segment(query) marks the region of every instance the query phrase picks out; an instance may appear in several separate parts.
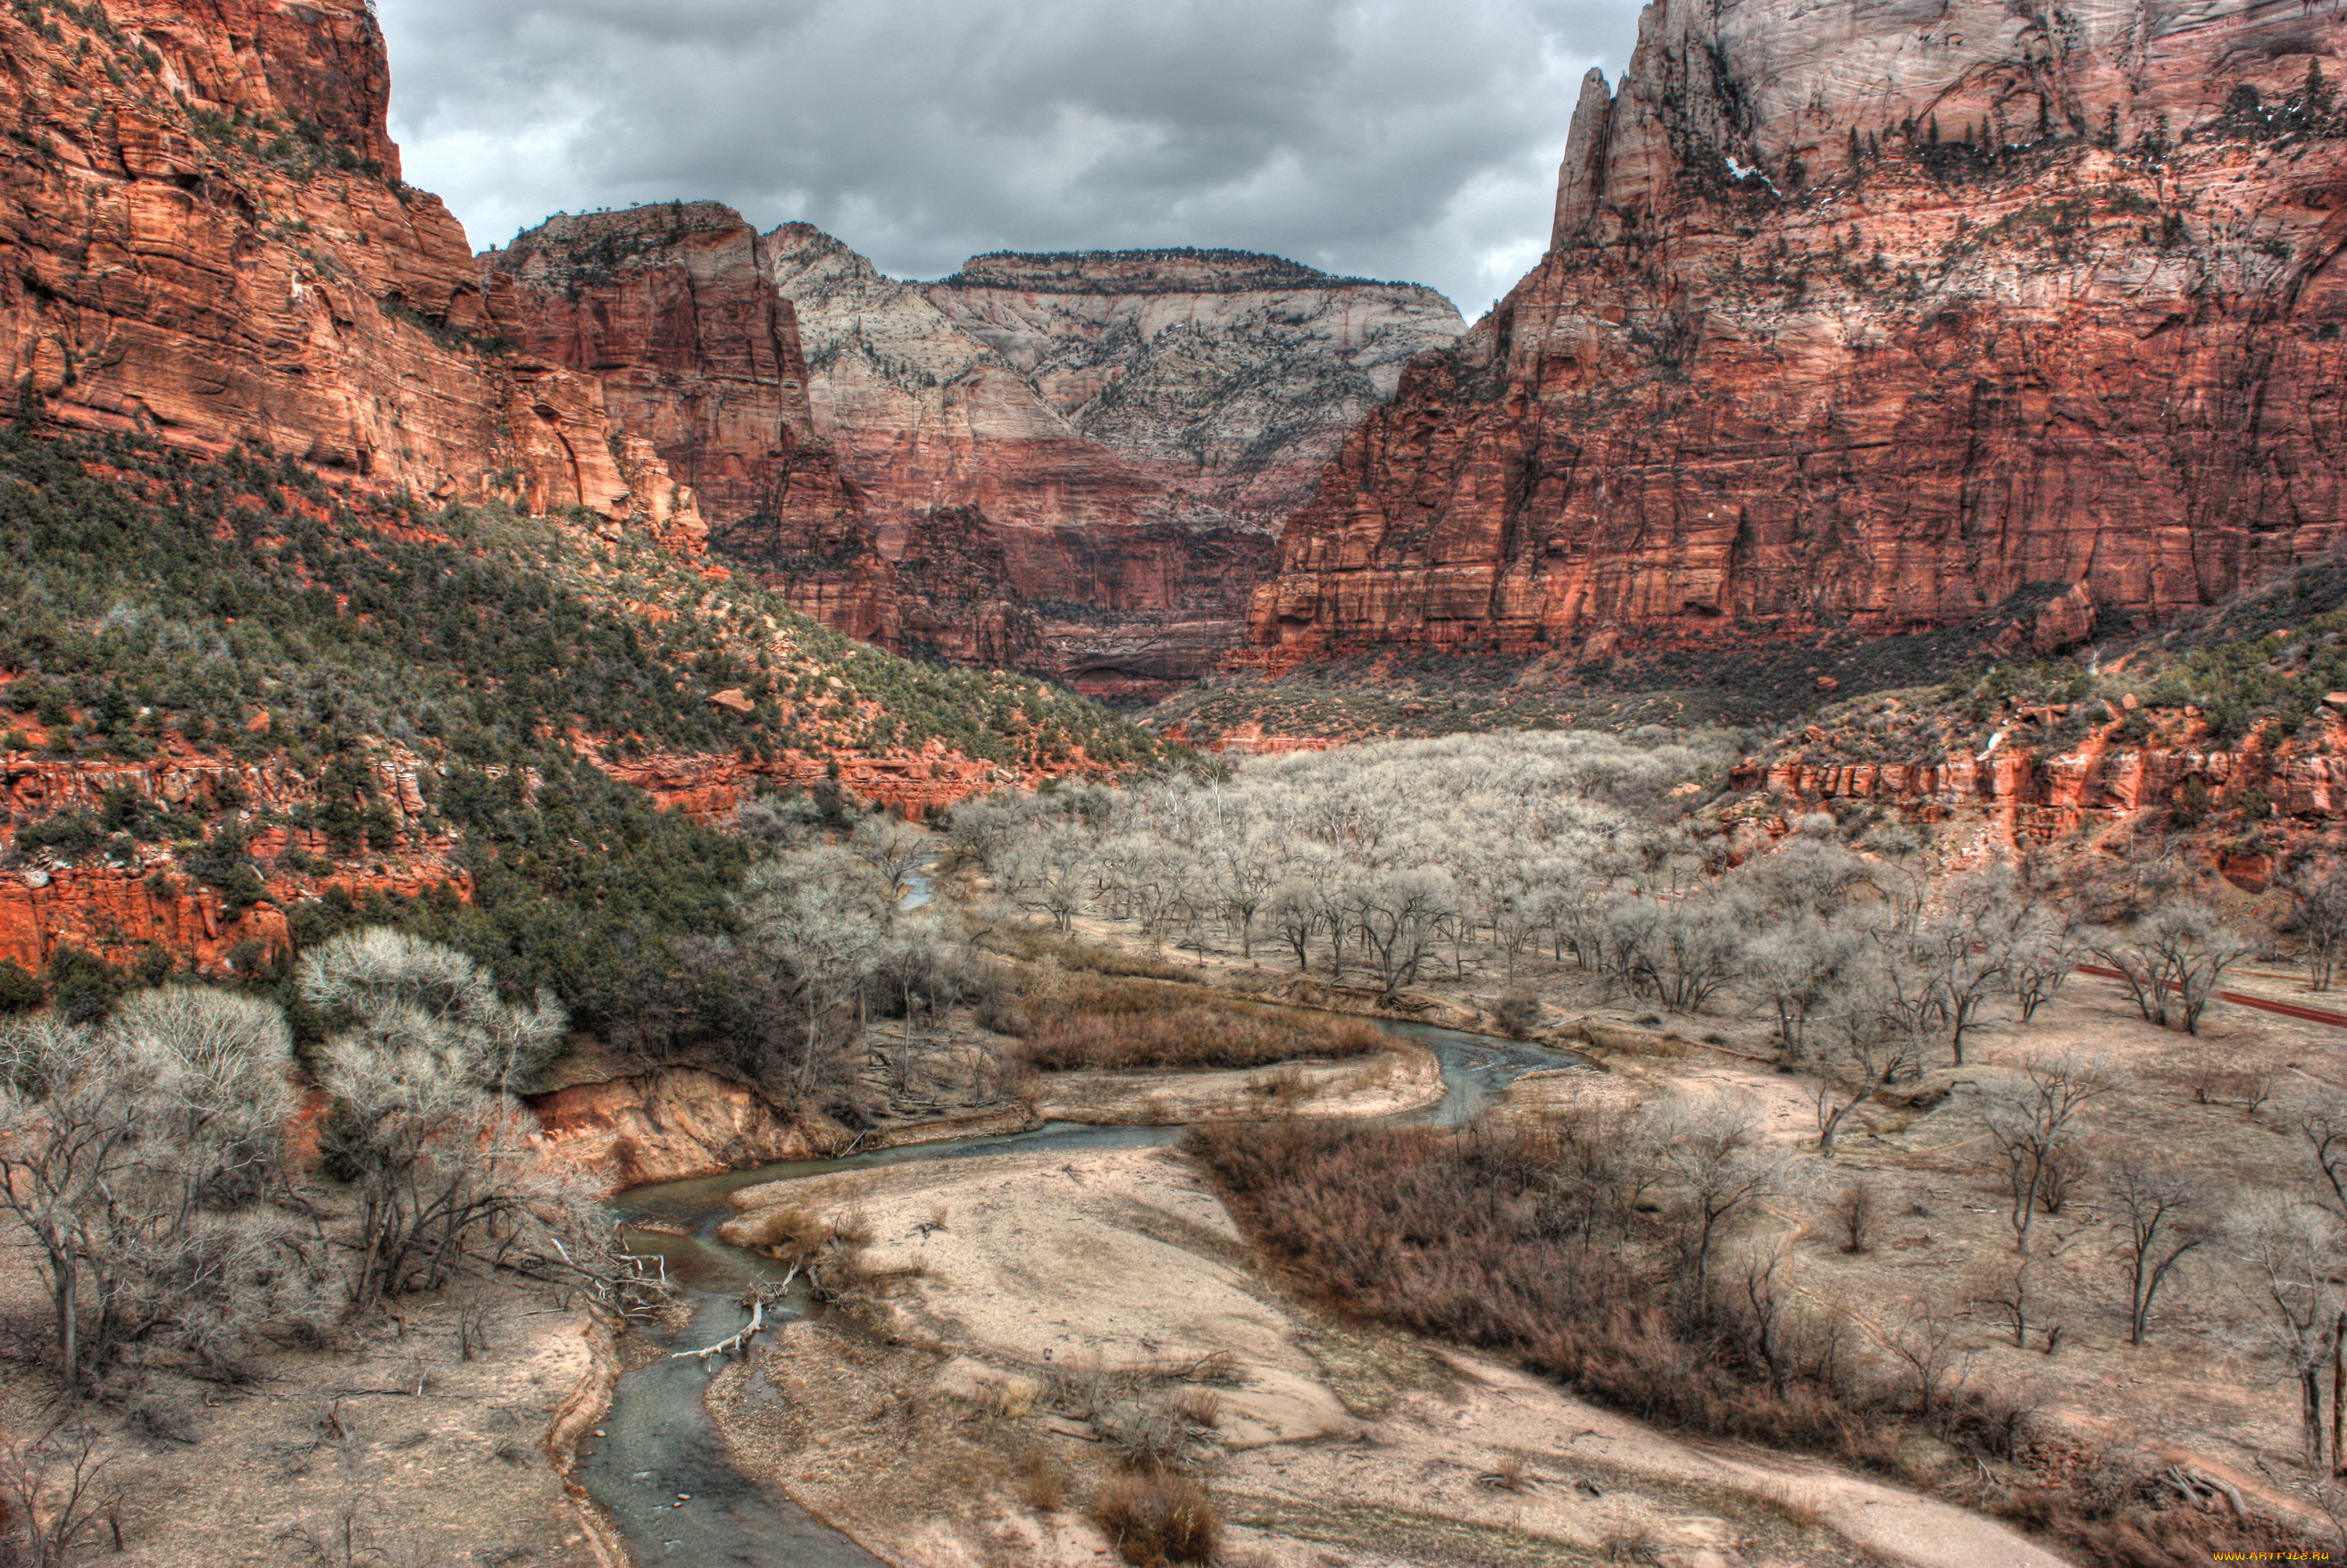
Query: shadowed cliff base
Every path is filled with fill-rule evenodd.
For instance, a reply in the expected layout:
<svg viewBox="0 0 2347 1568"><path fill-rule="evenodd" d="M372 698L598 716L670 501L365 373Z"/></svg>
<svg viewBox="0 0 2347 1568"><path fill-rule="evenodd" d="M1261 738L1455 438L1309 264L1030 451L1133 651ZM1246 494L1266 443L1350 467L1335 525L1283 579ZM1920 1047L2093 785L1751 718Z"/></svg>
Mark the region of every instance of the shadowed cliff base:
<svg viewBox="0 0 2347 1568"><path fill-rule="evenodd" d="M1161 733L1210 749L1262 749L1262 736L1327 742L1519 728L1629 728L1652 723L1676 726L1778 725L1824 702L1951 679L2014 654L2046 656L2105 636L2116 647L2143 641L2125 614L2099 614L2066 584L2045 582L2019 589L1988 613L1954 627L1891 636L1870 636L1847 625L1771 637L1767 628L1711 626L1699 635L1654 629L1605 630L1573 645L1533 655L1389 645L1286 668L1227 670L1161 703L1147 719ZM2333 561L2310 592L2332 592L2341 568Z"/></svg>

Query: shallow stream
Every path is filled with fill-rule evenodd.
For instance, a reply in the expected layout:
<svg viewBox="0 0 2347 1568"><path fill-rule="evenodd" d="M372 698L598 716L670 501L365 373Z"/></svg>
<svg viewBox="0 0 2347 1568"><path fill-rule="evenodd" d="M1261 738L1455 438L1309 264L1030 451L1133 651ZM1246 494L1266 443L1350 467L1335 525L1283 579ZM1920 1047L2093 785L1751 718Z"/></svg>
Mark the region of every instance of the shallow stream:
<svg viewBox="0 0 2347 1568"><path fill-rule="evenodd" d="M753 1568L826 1568L880 1562L767 1485L738 1471L703 1399L720 1365L712 1358L663 1359L620 1376L606 1421L580 1448L578 1478L620 1531L637 1564L739 1564ZM692 1307L692 1318L666 1349L710 1345L745 1325L747 1314L737 1299L749 1283L778 1278L783 1270L770 1259L717 1240L716 1227L732 1214L726 1195L753 1184L913 1161L970 1158L1020 1153L1150 1146L1175 1142L1184 1129L1049 1123L1032 1132L913 1145L833 1160L790 1162L717 1176L634 1188L613 1200L622 1222L635 1227L630 1244L640 1254L662 1256ZM1409 1124L1462 1125L1523 1072L1580 1062L1574 1054L1429 1026L1379 1020L1378 1028L1433 1050L1440 1063L1445 1093L1440 1101L1393 1119Z"/></svg>

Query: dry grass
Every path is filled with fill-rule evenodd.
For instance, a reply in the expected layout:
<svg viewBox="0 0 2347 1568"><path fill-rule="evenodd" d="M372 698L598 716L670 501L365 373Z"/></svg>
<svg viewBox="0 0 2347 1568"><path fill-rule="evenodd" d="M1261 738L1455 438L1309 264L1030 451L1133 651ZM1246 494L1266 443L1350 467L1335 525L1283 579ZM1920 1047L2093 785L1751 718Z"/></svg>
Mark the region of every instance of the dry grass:
<svg viewBox="0 0 2347 1568"><path fill-rule="evenodd" d="M1200 997L1194 990L1145 981L1077 976L1051 976L1032 987L1018 1006L995 1020L999 1028L1022 1039L1024 1063L1034 1071L1241 1070L1314 1059L1344 1059L1370 1054L1385 1048L1385 1036L1372 1024L1359 1020L1307 1015Z"/></svg>
<svg viewBox="0 0 2347 1568"><path fill-rule="evenodd" d="M1193 978L1197 969L1186 963L1125 948L1091 942L1078 937L1061 934L1046 927L1010 925L988 933L987 945L1010 957L1025 961L1051 960L1064 969L1109 976L1179 980Z"/></svg>
<svg viewBox="0 0 2347 1568"><path fill-rule="evenodd" d="M1775 1378L1748 1354L1749 1337L1733 1312L1675 1297L1662 1248L1589 1227L1547 1176L1550 1163L1534 1137L1491 1132L1293 1121L1194 1129L1184 1146L1201 1159L1243 1226L1296 1280L1344 1310L1421 1335L1499 1352L1627 1414L1682 1430L1807 1451L1933 1488L2083 1548L2091 1561L2138 1568L2176 1568L2245 1544L2232 1522L2180 1506L2153 1487L2100 1491L2031 1469L2021 1440L2030 1409L1983 1382L1945 1390L1925 1417L1892 1369L1861 1365L1835 1324L1779 1325Z"/></svg>
<svg viewBox="0 0 2347 1568"><path fill-rule="evenodd" d="M1041 1513L1056 1512L1066 1505L1070 1483L1069 1472L1042 1448L1037 1445L1021 1454L1015 1468L1019 1494L1025 1505Z"/></svg>
<svg viewBox="0 0 2347 1568"><path fill-rule="evenodd" d="M1112 1479L1095 1502L1091 1516L1111 1538L1123 1561L1136 1568L1165 1568L1171 1564L1213 1563L1220 1545L1220 1517L1203 1486L1187 1477L1162 1473L1131 1473Z"/></svg>

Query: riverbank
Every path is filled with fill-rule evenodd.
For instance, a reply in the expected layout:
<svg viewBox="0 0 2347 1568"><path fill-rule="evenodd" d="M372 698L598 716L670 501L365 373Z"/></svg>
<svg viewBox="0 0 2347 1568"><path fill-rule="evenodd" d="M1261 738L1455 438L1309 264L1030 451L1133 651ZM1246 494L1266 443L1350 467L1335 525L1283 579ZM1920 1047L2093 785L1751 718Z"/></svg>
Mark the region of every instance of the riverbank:
<svg viewBox="0 0 2347 1568"><path fill-rule="evenodd" d="M890 1562L915 1566L1097 1563L1104 1541L1083 1512L1115 1476L1119 1411L1071 1416L1069 1399L1213 1408L1194 1461L1226 1519L1232 1560L1304 1567L1337 1547L1348 1563L1489 1563L1632 1550L1678 1564L1902 1563L1921 1568L2052 1568L2062 1560L1976 1514L1802 1460L1670 1439L1488 1360L1347 1325L1290 1296L1253 1270L1245 1241L1185 1158L1166 1148L1073 1151L901 1165L744 1188L731 1201L746 1218L784 1204L868 1232L863 1268L894 1283L859 1323L831 1317L798 1323L714 1383L710 1402L734 1452Z"/></svg>

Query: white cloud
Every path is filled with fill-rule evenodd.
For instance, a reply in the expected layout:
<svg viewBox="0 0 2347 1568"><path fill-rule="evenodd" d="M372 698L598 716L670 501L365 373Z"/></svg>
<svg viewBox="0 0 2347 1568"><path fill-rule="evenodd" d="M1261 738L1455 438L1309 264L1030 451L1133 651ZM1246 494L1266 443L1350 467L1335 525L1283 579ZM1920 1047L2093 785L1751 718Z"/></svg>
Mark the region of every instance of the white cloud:
<svg viewBox="0 0 2347 1568"><path fill-rule="evenodd" d="M763 227L796 218L821 225L900 276L936 276L982 251L1200 245L1270 251L1337 272L1427 282L1475 313L1536 261L1545 238L1556 166L1581 75L1593 63L1617 71L1634 36L1634 0L378 0L395 69L394 122L411 182L443 194L482 246L558 211L702 196L729 201Z"/></svg>

